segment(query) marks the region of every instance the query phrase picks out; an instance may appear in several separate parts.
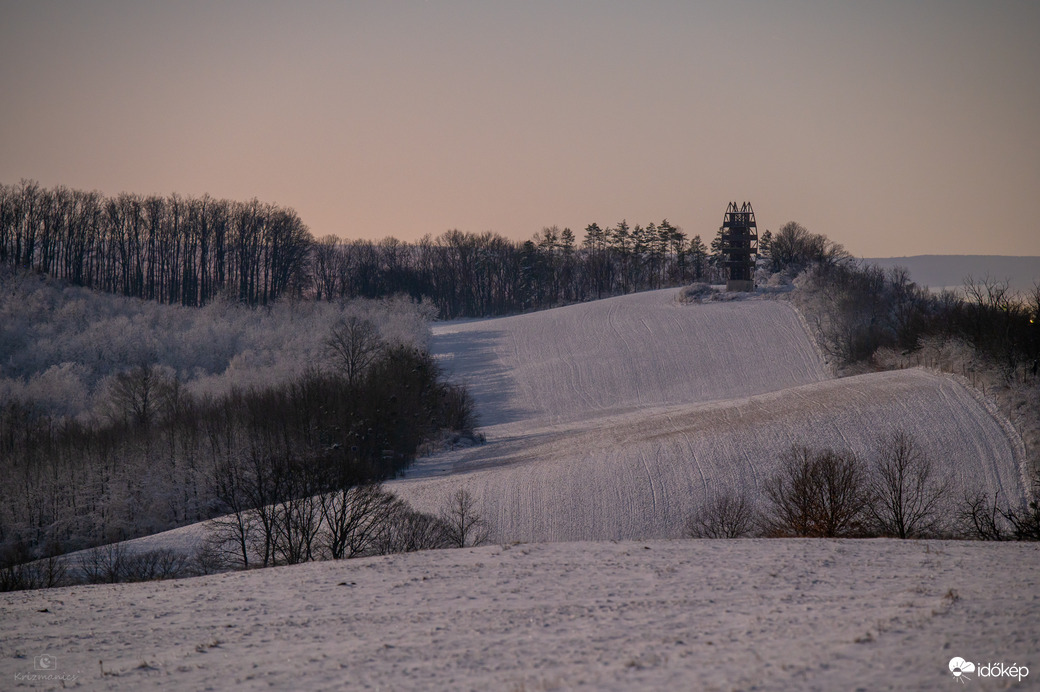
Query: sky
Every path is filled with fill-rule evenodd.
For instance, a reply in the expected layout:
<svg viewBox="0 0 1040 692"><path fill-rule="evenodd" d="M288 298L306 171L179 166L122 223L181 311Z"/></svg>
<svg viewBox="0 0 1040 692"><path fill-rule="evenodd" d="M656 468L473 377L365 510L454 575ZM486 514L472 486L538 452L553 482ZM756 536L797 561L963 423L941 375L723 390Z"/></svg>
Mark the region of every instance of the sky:
<svg viewBox="0 0 1040 692"><path fill-rule="evenodd" d="M794 220L866 257L942 254L1040 255L1040 87L1040 2L994 0L642 2L587 1L263 2L259 0L0 2L0 184L25 179L106 193L179 194L266 201L294 208L316 237L415 239L453 229L527 239L543 228L671 221L691 236L714 237L729 201L752 201L762 231Z"/></svg>

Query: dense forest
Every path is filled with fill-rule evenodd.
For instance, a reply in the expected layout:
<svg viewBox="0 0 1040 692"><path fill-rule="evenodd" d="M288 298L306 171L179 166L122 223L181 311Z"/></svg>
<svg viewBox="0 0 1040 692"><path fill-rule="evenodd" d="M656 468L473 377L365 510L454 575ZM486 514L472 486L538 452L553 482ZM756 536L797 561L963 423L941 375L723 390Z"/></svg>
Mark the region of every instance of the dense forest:
<svg viewBox="0 0 1040 692"><path fill-rule="evenodd" d="M466 233L453 230L409 244L396 239L344 241L332 235L315 240L293 210L253 201L242 203L203 197L119 195L115 197L63 188L46 189L29 180L15 185L0 185L0 262L38 272L85 287L170 304L199 307L219 298L252 305L268 305L282 296L323 300L382 297L399 293L432 301L442 318L496 315L721 277L715 263L718 253L667 221L630 225L624 220L609 228L590 223L580 244L571 229L544 228L531 241L515 242L493 233Z"/></svg>

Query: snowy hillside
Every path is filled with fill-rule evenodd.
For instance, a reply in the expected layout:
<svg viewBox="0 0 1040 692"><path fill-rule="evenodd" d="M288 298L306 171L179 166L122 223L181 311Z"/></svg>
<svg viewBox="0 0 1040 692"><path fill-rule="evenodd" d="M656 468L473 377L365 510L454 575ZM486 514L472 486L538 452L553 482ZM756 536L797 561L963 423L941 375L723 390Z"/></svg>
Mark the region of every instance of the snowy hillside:
<svg viewBox="0 0 1040 692"><path fill-rule="evenodd" d="M1022 444L1008 422L957 380L916 368L830 380L796 312L783 302L758 300L683 306L673 302L674 289L633 295L515 317L436 325L432 347L441 363L472 388L488 443L419 459L403 479L387 483L388 488L419 509L436 513L455 489L464 485L478 501L480 513L492 521L494 542L525 542L673 538L681 535L686 518L714 494L736 487L756 493L777 467L779 455L793 444L849 448L868 459L878 436L898 430L908 431L951 481L954 499L976 490L1012 499L1023 499ZM187 555L206 533L202 524L130 541L131 549L143 551L170 546Z"/></svg>
<svg viewBox="0 0 1040 692"><path fill-rule="evenodd" d="M925 450L954 480L956 498L977 487L1020 499L1022 488L1016 445L1000 422L962 386L947 379L915 369L830 381L743 399L651 409L565 427L541 428L455 453L422 461L408 479L388 486L421 509L435 510L459 483L484 501L483 512L494 520L499 540L535 541L659 538L680 536L685 518L714 493L725 488L760 488L763 480L775 471L779 455L795 442L849 449L868 456L878 433L899 429L911 432Z"/></svg>
<svg viewBox="0 0 1040 692"><path fill-rule="evenodd" d="M713 493L729 488L760 490L763 480L774 472L780 454L794 443L849 449L868 457L878 435L904 429L953 480L955 497L976 489L1022 499L1021 444L1009 425L957 381L917 369L829 380L797 313L783 302L755 300L696 305L676 305L672 290L645 293L510 318L436 326L432 345L442 363L473 388L488 444L422 460L391 489L421 508L434 511L459 483L483 501L483 513L493 519L499 540L533 541L666 538L680 535L685 517Z"/></svg>
<svg viewBox="0 0 1040 692"><path fill-rule="evenodd" d="M1027 666L1026 687L1040 675L1040 549L1035 544L940 541L773 539L714 541L673 540L696 504L727 487L758 489L791 443L847 447L867 456L876 436L897 428L908 431L953 482L955 495L975 489L1022 498L1021 443L1005 421L958 381L917 369L831 379L794 311L783 303L760 300L681 306L664 290L511 318L437 325L432 345L441 363L473 388L488 443L427 457L388 487L421 508L434 511L459 484L469 488L495 526L494 545L305 564L171 581L78 587L0 594L0 688L83 686L88 689L596 689L951 689L950 659ZM188 554L206 532L202 524L132 541L132 551L168 547ZM1012 683L1003 680L971 680L997 690Z"/></svg>
<svg viewBox="0 0 1040 692"><path fill-rule="evenodd" d="M59 689L60 681L33 681L31 675L65 676L68 688L133 690L152 689L606 690L859 689L959 690L947 666L952 657L1029 667L1023 687L1032 688L1040 671L1040 550L1035 544L878 540L764 540L565 543L435 551L222 574L179 581L110 585L0 594L0 688ZM971 678L976 689L1004 689L1010 681ZM51 670L33 670L38 656L50 656Z"/></svg>
<svg viewBox="0 0 1040 692"><path fill-rule="evenodd" d="M651 406L695 403L753 395L823 380L828 374L793 308L779 301L745 301L684 306L674 303L675 289L629 295L513 317L434 325L431 352L461 381L467 384L476 398L482 425L494 436L505 430L529 430L532 426L578 420Z"/></svg>

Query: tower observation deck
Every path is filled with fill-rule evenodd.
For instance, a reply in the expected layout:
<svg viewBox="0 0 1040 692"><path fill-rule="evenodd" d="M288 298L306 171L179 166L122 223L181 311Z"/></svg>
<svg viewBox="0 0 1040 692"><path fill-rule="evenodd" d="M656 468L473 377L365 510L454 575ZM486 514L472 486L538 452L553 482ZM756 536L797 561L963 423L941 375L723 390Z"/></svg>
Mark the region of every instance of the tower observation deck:
<svg viewBox="0 0 1040 692"><path fill-rule="evenodd" d="M722 238L722 252L728 273L727 291L754 291L754 274L756 259L758 252L758 238L755 214L750 202L744 202L739 208L734 201L728 205L721 230Z"/></svg>

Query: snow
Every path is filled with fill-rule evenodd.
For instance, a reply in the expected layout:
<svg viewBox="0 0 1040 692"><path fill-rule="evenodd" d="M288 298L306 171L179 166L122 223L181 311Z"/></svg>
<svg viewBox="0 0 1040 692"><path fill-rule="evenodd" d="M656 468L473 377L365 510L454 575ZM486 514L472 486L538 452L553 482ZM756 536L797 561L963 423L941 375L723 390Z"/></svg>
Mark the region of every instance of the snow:
<svg viewBox="0 0 1040 692"><path fill-rule="evenodd" d="M512 317L434 325L431 351L443 367L472 389L483 424L490 434L529 429L533 426L585 419L611 413L669 404L693 403L751 395L819 381L829 377L816 349L792 307L779 301L746 301L681 306L674 301L674 289L628 295Z"/></svg>
<svg viewBox="0 0 1040 692"><path fill-rule="evenodd" d="M494 546L302 565L181 580L0 594L0 688L44 687L30 680L35 656L51 654L60 673L87 689L371 689L385 690L706 689L951 689L955 682L946 666L954 655L979 663L1003 661L1031 668L1025 686L1040 673L1040 546L1027 544L878 540L765 540L608 542ZM971 680L991 690L1005 687L1007 681Z"/></svg>
<svg viewBox="0 0 1040 692"><path fill-rule="evenodd" d="M780 454L794 443L849 448L869 459L877 435L899 429L908 431L951 480L955 499L976 488L1014 498L1022 498L1018 450L998 420L959 383L915 369L834 380L747 398L703 404L664 407L598 419L593 423L543 428L483 445L424 460L405 480L388 484L389 488L422 509L435 510L459 484L482 501L482 512L493 520L497 539L526 541L663 538L680 536L685 518L714 493L727 488L745 488L756 493L776 468Z"/></svg>
<svg viewBox="0 0 1040 692"><path fill-rule="evenodd" d="M676 540L686 516L704 499L727 487L759 490L791 443L850 448L867 456L877 436L898 428L909 432L954 484L955 496L974 489L1022 499L1023 446L1011 427L985 400L955 379L919 369L831 379L797 314L784 302L757 300L682 306L673 302L674 291L658 291L508 318L438 324L431 344L440 362L474 392L487 443L428 457L388 487L424 510L435 510L459 484L469 488L494 526L496 545L237 572L170 582L94 586L0 594L0 689L61 684L32 680L34 656L52 655L67 685L95 689L508 689L947 689L956 682L947 667L951 658L1028 666L1034 682L1040 668L1040 545L880 540ZM135 551L168 546L189 553L205 529L196 525L130 542ZM1007 687L1007 680L984 680L987 689Z"/></svg>
<svg viewBox="0 0 1040 692"><path fill-rule="evenodd" d="M521 316L435 326L432 348L446 368L472 388L488 443L420 460L404 479L387 486L422 510L436 511L459 484L469 489L493 523L497 540L526 542L679 537L686 517L715 493L741 487L756 495L777 466L780 455L793 444L850 449L869 460L879 436L906 430L951 481L953 499L979 490L1015 500L1024 499L1022 443L1008 424L972 392L954 379L917 369L830 379L797 313L784 302L761 300L685 305L674 303L674 289L637 294Z"/></svg>

